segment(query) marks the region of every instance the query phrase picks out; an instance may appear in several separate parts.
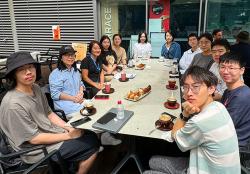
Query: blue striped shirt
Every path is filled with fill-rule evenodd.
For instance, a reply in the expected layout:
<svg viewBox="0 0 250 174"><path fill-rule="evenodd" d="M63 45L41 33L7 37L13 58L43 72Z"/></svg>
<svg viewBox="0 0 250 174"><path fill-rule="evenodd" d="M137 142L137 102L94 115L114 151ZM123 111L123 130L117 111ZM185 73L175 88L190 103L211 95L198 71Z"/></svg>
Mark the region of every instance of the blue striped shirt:
<svg viewBox="0 0 250 174"><path fill-rule="evenodd" d="M193 174L240 174L240 163L238 143L236 132L231 118L225 107L221 103L214 101L208 105L198 114L194 116L186 123L184 127L177 131L176 136L176 142L179 148L183 151L191 150L190 151L189 169L188 173Z"/></svg>

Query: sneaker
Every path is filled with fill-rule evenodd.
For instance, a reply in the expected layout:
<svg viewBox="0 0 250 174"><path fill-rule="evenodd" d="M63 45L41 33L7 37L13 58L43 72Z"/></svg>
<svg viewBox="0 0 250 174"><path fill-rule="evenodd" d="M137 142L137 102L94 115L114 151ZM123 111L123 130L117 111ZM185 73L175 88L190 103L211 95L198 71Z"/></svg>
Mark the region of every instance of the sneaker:
<svg viewBox="0 0 250 174"><path fill-rule="evenodd" d="M103 134L102 132L101 139L101 144L104 145L111 145L115 146L121 144L122 141L118 139L116 139L113 135L108 132L104 132Z"/></svg>
<svg viewBox="0 0 250 174"><path fill-rule="evenodd" d="M99 152L98 150L99 153L103 151L104 149L103 145L102 147L101 145L99 148Z"/></svg>

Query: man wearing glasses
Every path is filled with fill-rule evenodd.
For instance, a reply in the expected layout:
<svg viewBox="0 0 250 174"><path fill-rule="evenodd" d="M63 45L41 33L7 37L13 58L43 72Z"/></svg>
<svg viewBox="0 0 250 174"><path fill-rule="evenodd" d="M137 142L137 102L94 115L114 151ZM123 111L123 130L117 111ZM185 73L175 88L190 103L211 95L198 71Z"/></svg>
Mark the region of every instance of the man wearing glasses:
<svg viewBox="0 0 250 174"><path fill-rule="evenodd" d="M227 90L223 94L221 101L227 109L234 123L237 134L240 147L245 147L247 144L250 137L250 99L249 101L250 95L250 91L249 87L245 85L241 78L242 74L243 75L245 70L244 66L245 64L240 57L240 56L234 53L227 53L220 57L219 68L219 72L222 78L227 86Z"/></svg>
<svg viewBox="0 0 250 174"><path fill-rule="evenodd" d="M155 156L150 159L149 164L152 171L146 171L145 174L171 174L193 173L191 174L206 173L213 174L217 173L240 174L240 164L238 142L236 132L231 118L225 107L221 103L214 101L212 96L215 91L218 80L213 73L198 66L192 66L184 74L182 80L184 92L184 99L187 101L183 103L183 111L179 119L177 119L175 124L171 133L173 139L182 151L186 151L190 150L190 159L178 157L171 157Z"/></svg>

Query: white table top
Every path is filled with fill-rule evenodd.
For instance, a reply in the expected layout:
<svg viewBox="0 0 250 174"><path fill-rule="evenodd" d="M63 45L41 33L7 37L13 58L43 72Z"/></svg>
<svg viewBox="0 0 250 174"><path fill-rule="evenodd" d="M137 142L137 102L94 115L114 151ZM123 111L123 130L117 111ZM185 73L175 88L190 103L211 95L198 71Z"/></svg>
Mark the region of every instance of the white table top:
<svg viewBox="0 0 250 174"><path fill-rule="evenodd" d="M118 100L122 100L124 106L126 110L134 111L134 115L130 119L119 132L121 134L140 136L160 139L163 131L157 130L153 131L150 135L149 132L155 128L155 121L158 120L162 112L167 112L178 117L182 109L180 108L173 110L165 108L164 103L171 94L171 91L173 91L178 103L180 103L180 97L179 82L177 78L178 90L170 90L166 89L167 80L169 77L169 67L164 66L164 62L159 62L153 59L147 64L150 66L143 70L127 69L126 72L129 73L136 73L136 77L133 79L131 79L127 82L120 82L114 78L111 82L111 86L116 90L113 94L110 94L110 100L94 100L94 105L97 109L97 114L90 116L92 120L89 122L79 126L78 128L81 128L95 130L92 126L92 124L106 113L110 108L115 107ZM150 94L140 100L136 102L126 100L124 97L130 90L134 90L138 88L143 88L149 86L147 85L151 85L152 89ZM71 121L78 119L81 117L80 113L75 113ZM102 94L101 90L98 94Z"/></svg>

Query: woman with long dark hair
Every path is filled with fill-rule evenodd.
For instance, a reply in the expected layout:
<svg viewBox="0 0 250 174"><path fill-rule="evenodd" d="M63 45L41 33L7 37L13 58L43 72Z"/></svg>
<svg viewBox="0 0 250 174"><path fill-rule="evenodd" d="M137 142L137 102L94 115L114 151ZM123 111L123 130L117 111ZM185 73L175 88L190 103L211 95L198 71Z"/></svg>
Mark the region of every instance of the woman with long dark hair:
<svg viewBox="0 0 250 174"><path fill-rule="evenodd" d="M117 56L117 64L126 65L127 63L127 57L125 49L122 46L121 48L122 36L119 34L114 34L113 37L113 43L112 48L115 52Z"/></svg>
<svg viewBox="0 0 250 174"><path fill-rule="evenodd" d="M104 70L106 74L113 74L117 67L117 57L116 53L112 50L110 38L106 35L103 35L100 40L101 48L101 54L102 64L103 70Z"/></svg>
<svg viewBox="0 0 250 174"><path fill-rule="evenodd" d="M79 112L79 110L83 108L82 104L83 100L83 91L85 87L84 86L81 80L81 75L78 71L76 67L75 58L75 53L76 51L70 46L62 46L60 50L58 63L58 67L54 70L52 72L49 77L49 83L51 96L54 102L55 109L60 109L64 111L68 119L72 116L69 115L75 112Z"/></svg>
<svg viewBox="0 0 250 174"><path fill-rule="evenodd" d="M135 59L140 58L150 58L152 53L152 49L151 45L148 41L148 37L146 33L145 32L141 32L140 34L139 32L138 39L138 43L135 43L133 50L133 56Z"/></svg>

